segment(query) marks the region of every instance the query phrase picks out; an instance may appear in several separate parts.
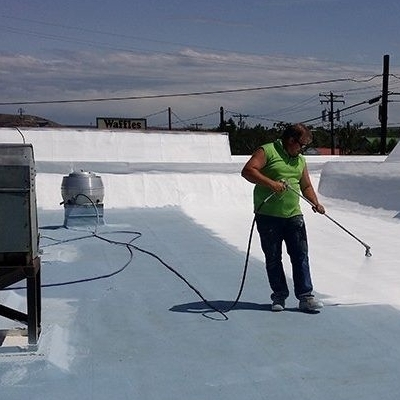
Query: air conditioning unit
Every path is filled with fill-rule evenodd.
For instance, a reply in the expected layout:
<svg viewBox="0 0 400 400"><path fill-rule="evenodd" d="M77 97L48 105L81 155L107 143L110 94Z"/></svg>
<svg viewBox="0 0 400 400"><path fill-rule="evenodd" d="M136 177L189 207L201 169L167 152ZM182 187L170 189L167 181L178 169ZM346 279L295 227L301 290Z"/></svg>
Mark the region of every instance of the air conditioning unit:
<svg viewBox="0 0 400 400"><path fill-rule="evenodd" d="M36 344L40 331L40 313L41 309L40 286L40 258L38 254L39 243L35 182L35 167L33 149L32 144L0 144L0 290L5 288L15 283L27 279L27 314L0 304L0 315L11 319L20 321L28 325L28 336L29 344Z"/></svg>

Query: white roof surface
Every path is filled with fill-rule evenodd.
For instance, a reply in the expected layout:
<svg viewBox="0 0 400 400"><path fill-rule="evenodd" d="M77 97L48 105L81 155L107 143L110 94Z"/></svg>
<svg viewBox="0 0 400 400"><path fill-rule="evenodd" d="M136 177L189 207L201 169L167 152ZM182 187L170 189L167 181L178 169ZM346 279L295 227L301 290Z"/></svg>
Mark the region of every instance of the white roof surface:
<svg viewBox="0 0 400 400"><path fill-rule="evenodd" d="M270 293L257 234L253 238L248 272L242 296L236 308L228 313L228 320L210 309L192 289L167 267L178 272L216 308L226 309L236 297L241 281L252 217L252 185L239 176L245 158L230 158L226 135L217 135L120 133L108 138L106 132L73 132L23 129L26 143L33 143L37 168L36 182L42 254L42 330L37 349L5 341L0 348L0 390L4 399L98 399L138 400L207 399L270 399L379 400L398 399L400 392L400 352L399 345L400 319L399 220L400 174L396 157L308 157L309 168L313 182L329 215L370 246L373 257L365 257L363 246L324 216L312 213L308 204L302 202L309 238L311 267L316 295L326 304L319 314L300 313L292 291L285 313L270 312ZM60 190L62 178L74 169L90 170L101 176L105 188L104 211L105 224L96 229L100 238L92 236L87 227L77 230L63 228L64 212ZM0 304L23 309L25 302L25 291L16 289L0 292ZM19 134L3 128L0 132L0 142L21 141ZM0 330L22 325L0 317ZM101 237L137 246L131 254L127 246L107 243ZM139 135L133 157L129 158L132 135ZM285 255L285 266L290 280L290 265ZM82 279L89 281L72 284L63 283ZM93 279L116 272L109 278Z"/></svg>

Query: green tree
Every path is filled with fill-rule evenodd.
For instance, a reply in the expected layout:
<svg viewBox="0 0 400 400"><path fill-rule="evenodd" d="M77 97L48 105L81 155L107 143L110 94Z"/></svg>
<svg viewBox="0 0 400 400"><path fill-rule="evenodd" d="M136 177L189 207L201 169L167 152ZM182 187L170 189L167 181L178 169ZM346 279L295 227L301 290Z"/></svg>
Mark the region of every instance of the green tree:
<svg viewBox="0 0 400 400"><path fill-rule="evenodd" d="M363 131L361 129L362 123L351 124L349 121L346 126L339 127L337 135L338 137L338 145L340 149L340 154L344 155L353 154L360 151L361 145L363 141L364 135Z"/></svg>
<svg viewBox="0 0 400 400"><path fill-rule="evenodd" d="M330 132L328 132L325 128L321 127L317 127L316 129L312 128L311 130L313 134L313 138L312 147L318 148L319 147L330 147Z"/></svg>

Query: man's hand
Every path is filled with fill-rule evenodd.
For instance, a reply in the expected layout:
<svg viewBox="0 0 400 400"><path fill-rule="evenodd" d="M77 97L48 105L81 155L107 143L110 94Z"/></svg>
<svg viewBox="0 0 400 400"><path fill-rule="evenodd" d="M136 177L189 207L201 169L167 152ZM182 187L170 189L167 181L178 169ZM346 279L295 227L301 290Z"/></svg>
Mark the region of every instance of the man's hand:
<svg viewBox="0 0 400 400"><path fill-rule="evenodd" d="M325 214L325 209L323 205L321 204L317 204L312 207L312 210L315 212L317 212L321 214Z"/></svg>
<svg viewBox="0 0 400 400"><path fill-rule="evenodd" d="M288 187L287 183L285 181L281 180L279 181L273 181L273 184L271 185L271 189L275 192L279 193L285 191Z"/></svg>

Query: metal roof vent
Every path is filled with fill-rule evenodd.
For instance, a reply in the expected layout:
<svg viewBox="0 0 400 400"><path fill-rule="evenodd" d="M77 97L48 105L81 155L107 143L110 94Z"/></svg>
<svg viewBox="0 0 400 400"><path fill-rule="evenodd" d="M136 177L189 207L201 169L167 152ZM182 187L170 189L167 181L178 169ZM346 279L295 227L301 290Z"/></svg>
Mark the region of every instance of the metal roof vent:
<svg viewBox="0 0 400 400"><path fill-rule="evenodd" d="M101 178L94 173L81 170L72 172L68 176L64 176L62 182L61 191L65 212L64 227L100 224L104 224L103 215L103 211L104 187Z"/></svg>

